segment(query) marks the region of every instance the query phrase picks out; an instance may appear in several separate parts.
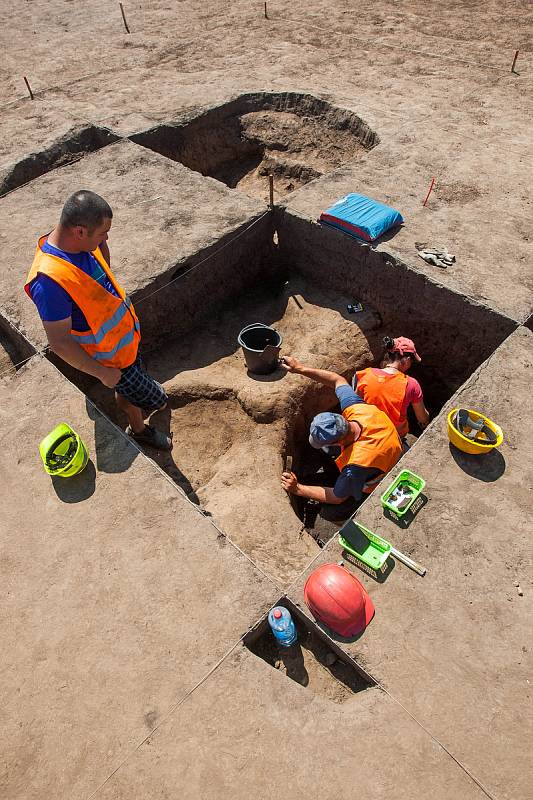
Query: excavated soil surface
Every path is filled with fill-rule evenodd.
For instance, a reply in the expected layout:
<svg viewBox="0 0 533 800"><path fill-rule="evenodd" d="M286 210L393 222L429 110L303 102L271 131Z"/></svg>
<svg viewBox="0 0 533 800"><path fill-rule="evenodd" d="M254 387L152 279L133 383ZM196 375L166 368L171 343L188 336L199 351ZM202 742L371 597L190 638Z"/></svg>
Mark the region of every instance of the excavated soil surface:
<svg viewBox="0 0 533 800"><path fill-rule="evenodd" d="M260 93L255 95L245 95L223 106L216 107L185 123L166 124L131 137L136 143L142 144L207 176L213 177L229 186L266 200L269 196L268 174L273 174L275 196L279 198L317 178L360 156L379 142L378 136L356 115L311 96L292 93Z"/></svg>
<svg viewBox="0 0 533 800"><path fill-rule="evenodd" d="M326 409L339 409L333 390L297 375L291 375L280 367L266 376L249 373L238 339L239 331L257 321L276 329L282 338L280 355L294 355L306 365L333 370L351 379L356 370L380 362L384 329L380 315L366 303L361 313L352 314L346 311L354 296L325 288L284 266L278 269L277 278L251 288L231 304L225 304L187 334L168 340L164 346L145 354L148 371L164 386L169 398L169 408L151 415L151 423L172 435L174 447L170 453L149 451L150 455L195 504L200 505L242 550L278 577L287 577L330 539L357 506L353 501L341 507L314 505L285 493L279 482L287 454L293 456L293 470L304 484L333 486L338 472L332 461L308 444L309 423L314 415ZM124 428L127 421L117 413L112 393L99 384L89 390L91 398ZM431 396L433 374L425 359L416 373L425 391ZM412 433L419 433L416 424L411 424ZM450 394L440 396L442 405ZM441 406L430 407L436 414Z"/></svg>
<svg viewBox="0 0 533 800"><path fill-rule="evenodd" d="M192 401L179 407L179 398L173 398L170 427L175 447L170 454L157 454L156 460L171 477L196 502L200 502L197 492L203 497L208 497L208 487L220 468L220 461L233 461L233 449L238 441L252 437L255 426L253 422L235 399L214 399L204 398ZM165 425L168 416L165 411L153 416L153 423L158 426L158 418Z"/></svg>
<svg viewBox="0 0 533 800"><path fill-rule="evenodd" d="M279 196L283 196L365 151L364 147L355 140L352 132L329 128L322 118L302 117L294 113L277 111L263 111L245 114L240 119L242 141L257 149L257 155L242 163L232 161L215 171L212 176L232 187L238 188L252 195L266 198L268 190L266 176L271 173L274 177L274 191Z"/></svg>
<svg viewBox="0 0 533 800"><path fill-rule="evenodd" d="M317 544L302 526L302 506L290 500L279 484L286 453L294 456L294 471L301 476L316 468L306 464L310 449L307 443L309 421L317 412L337 406L334 392L279 368L269 375L249 374L237 337L243 326L259 321L276 329L283 338L281 354L292 354L311 366L333 369L348 375L375 361L382 334L379 315L368 307L355 317L345 310L350 297L325 290L297 276L255 289L187 335L169 342L165 348L146 355L149 372L163 384L169 396L169 408L151 416L154 426L172 433L174 446L171 453L148 452L194 503L199 503L238 546L278 576L285 576L317 550ZM127 421L116 414L112 393L99 385L89 390L92 398L124 427Z"/></svg>

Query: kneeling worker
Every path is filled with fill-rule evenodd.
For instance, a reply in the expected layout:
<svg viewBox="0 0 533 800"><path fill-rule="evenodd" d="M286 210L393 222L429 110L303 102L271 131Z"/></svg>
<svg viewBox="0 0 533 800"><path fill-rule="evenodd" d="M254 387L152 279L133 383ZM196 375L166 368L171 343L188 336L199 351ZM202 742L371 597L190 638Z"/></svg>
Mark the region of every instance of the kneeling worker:
<svg viewBox="0 0 533 800"><path fill-rule="evenodd" d="M336 457L335 461L340 473L333 487L300 485L294 473L284 472L282 476L282 486L289 493L323 503L338 505L351 498L359 502L365 494L370 494L381 480L399 460L402 454L402 446L397 430L386 414L375 406L365 403L342 376L330 371L305 367L292 357L282 357L282 363L289 372L299 374L333 388L340 403L342 414L326 412L317 415L311 422L309 442L312 446Z"/></svg>
<svg viewBox="0 0 533 800"><path fill-rule="evenodd" d="M73 367L100 380L105 386L115 389L117 405L128 417L129 425L128 432L136 442L169 451L173 443L167 435L144 423L144 417L156 410L164 408L168 399L161 385L145 372L139 357L140 327L133 305L111 272L107 240L112 221L112 210L106 201L94 192L81 190L69 197L63 208L59 222L52 232L40 238L32 265L24 288L37 307L52 351Z"/></svg>
<svg viewBox="0 0 533 800"><path fill-rule="evenodd" d="M405 337L392 338L384 337L385 352L381 368L372 367L356 372L352 386L365 402L375 405L385 413L395 425L401 437L405 437L409 431L407 416L407 408L411 405L419 425L423 429L428 425L429 415L425 406L421 387L416 379L406 374L414 360L421 361L412 340Z"/></svg>

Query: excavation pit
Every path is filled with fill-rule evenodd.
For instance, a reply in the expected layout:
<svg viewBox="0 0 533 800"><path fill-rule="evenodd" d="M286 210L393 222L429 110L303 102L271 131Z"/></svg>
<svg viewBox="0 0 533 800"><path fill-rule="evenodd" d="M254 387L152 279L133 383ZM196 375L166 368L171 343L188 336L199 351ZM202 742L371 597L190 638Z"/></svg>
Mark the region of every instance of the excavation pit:
<svg viewBox="0 0 533 800"><path fill-rule="evenodd" d="M279 646L269 626L267 617L263 618L244 638L244 645L256 656L292 680L316 694L320 695L335 703L343 703L355 694L376 685L369 674L353 659L348 656L315 625L286 597L282 597L275 605L282 605L290 611L298 633L298 641L290 647Z"/></svg>
<svg viewBox="0 0 533 800"><path fill-rule="evenodd" d="M355 370L377 363L383 353L382 335L400 331L384 327L380 313L365 301L363 312L353 315L346 310L354 295L330 288L290 268L273 262L259 275L250 276L248 289L205 310L195 326L176 338L145 338L147 370L164 386L169 398L169 408L152 416L151 423L174 436L172 452L148 452L194 503L201 505L224 533L248 555L280 580L290 580L333 535L356 508L355 501L347 508L326 505L313 509L282 489L280 479L287 454L293 456L293 469L302 483L334 486L337 472L332 460L308 444L310 419L323 410L340 410L332 389L289 373L279 366L269 375L255 375L248 370L238 339L239 331L258 320L279 332L283 342L280 355L294 355L305 364L336 371L350 379ZM112 393L98 384L89 390L94 401L125 428L126 420L117 416ZM201 310L204 297L192 296L186 279L173 285L175 304L180 308L196 304ZM433 357L426 349L419 376L425 392L431 395L431 386L422 370ZM440 398L447 375L443 373L437 390ZM240 275L246 280L246 259ZM195 286L202 287L201 273Z"/></svg>
<svg viewBox="0 0 533 800"><path fill-rule="evenodd" d="M268 200L269 192L267 176L272 173L276 197L282 197L325 173L330 172L375 146L380 139L355 113L334 106L311 95L292 93L257 93L244 95L228 103L209 109L200 115L180 122L161 125L130 137L134 141L205 175L264 200Z"/></svg>
<svg viewBox="0 0 533 800"><path fill-rule="evenodd" d="M87 154L98 150L118 141L118 137L106 129L93 125L74 126L64 134L50 143L47 148L37 153L32 153L11 164L7 163L4 167L0 162L0 196L1 196L54 169L77 161Z"/></svg>
<svg viewBox="0 0 533 800"><path fill-rule="evenodd" d="M173 435L173 450L169 453L150 451L150 455L189 496L212 516L217 525L246 553L284 580L302 568L318 549L314 540L302 531L302 524L280 482L285 454L292 450L296 430L302 434L312 415L331 406L336 401L332 391L278 367L269 375L255 375L248 370L237 336L245 326L259 320L278 331L283 340L281 354L296 355L302 362L349 373L373 362L382 331L379 315L369 307L355 317L345 310L350 297L326 290L300 277L284 275L252 287L239 298L210 313L198 327L161 345L160 341L146 357L148 371L163 385L169 397L169 408L152 415L151 423ZM112 393L98 384L90 389L91 398L123 427L127 424L125 418L117 416ZM295 457L295 468L301 468L300 459Z"/></svg>
<svg viewBox="0 0 533 800"><path fill-rule="evenodd" d="M163 271L131 295L141 319L144 355L149 372L166 388L170 408L153 416L155 426L173 434L174 449L169 453L148 452L194 503L200 504L224 534L272 576L283 582L294 578L355 509L350 508L338 519L339 508L324 505L311 526L304 507L282 489L280 479L286 455L293 455L293 468L298 478L332 487L336 481L307 443L310 420L316 413L339 408L332 389L277 368L268 375L254 375L247 368L238 340L239 331L258 320L279 332L283 342L281 355L293 355L306 365L333 370L350 379L355 371L378 363L383 353L382 335L406 335L414 338L423 360L417 375L433 415L508 333L512 322L429 281L406 267L339 234L290 214L277 212L256 217L251 225L242 226L218 244L177 263L165 264ZM96 403L125 428L126 420L117 416L112 393L99 384L87 390ZM128 142L105 149L134 150L130 155L164 162L174 171L180 166ZM350 315L346 306L361 299L364 311ZM203 179L179 167L196 181ZM219 186L217 191L228 197L228 191Z"/></svg>

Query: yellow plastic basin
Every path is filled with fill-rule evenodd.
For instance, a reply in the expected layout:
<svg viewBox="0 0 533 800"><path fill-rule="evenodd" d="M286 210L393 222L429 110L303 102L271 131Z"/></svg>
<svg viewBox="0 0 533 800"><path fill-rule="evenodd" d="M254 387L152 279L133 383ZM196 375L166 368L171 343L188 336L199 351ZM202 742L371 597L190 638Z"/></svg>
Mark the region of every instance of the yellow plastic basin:
<svg viewBox="0 0 533 800"><path fill-rule="evenodd" d="M465 453L476 455L486 453L502 444L503 440L503 431L498 425L482 414L474 410L468 409L468 414L473 422L482 419L487 426L492 430L497 437L497 441L493 444L480 441L474 441L463 435L452 423L452 419L458 410L458 408L454 408L449 413L447 419L448 436L451 443Z"/></svg>

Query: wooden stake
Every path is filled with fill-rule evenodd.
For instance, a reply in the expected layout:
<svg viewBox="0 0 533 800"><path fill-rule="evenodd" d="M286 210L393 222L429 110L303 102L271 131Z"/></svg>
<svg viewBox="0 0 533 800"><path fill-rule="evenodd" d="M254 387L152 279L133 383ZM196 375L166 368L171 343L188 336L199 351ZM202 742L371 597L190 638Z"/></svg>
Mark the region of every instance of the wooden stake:
<svg viewBox="0 0 533 800"><path fill-rule="evenodd" d="M512 74L515 70L515 67L519 52L519 50L516 50L515 53L511 69Z"/></svg>
<svg viewBox="0 0 533 800"><path fill-rule="evenodd" d="M268 3L264 2L264 15L265 19L268 19L267 10L267 4Z"/></svg>
<svg viewBox="0 0 533 800"><path fill-rule="evenodd" d="M25 77L27 76L23 76L24 81L28 90L29 94L31 100L34 100L34 96L27 78Z"/></svg>
<svg viewBox="0 0 533 800"><path fill-rule="evenodd" d="M122 2L119 2L119 4L124 24L127 33L130 34L130 30L128 26L123 6Z"/></svg>
<svg viewBox="0 0 533 800"><path fill-rule="evenodd" d="M423 206L426 206L426 204L432 191L435 184L435 179L433 176L429 190L423 203Z"/></svg>
<svg viewBox="0 0 533 800"><path fill-rule="evenodd" d="M272 173L270 173L269 176L269 196L270 198L269 203L269 207L272 209L274 206L274 177Z"/></svg>
<svg viewBox="0 0 533 800"><path fill-rule="evenodd" d="M287 455L285 461L285 467L284 471L287 472L292 472L293 460L293 459L292 455Z"/></svg>

